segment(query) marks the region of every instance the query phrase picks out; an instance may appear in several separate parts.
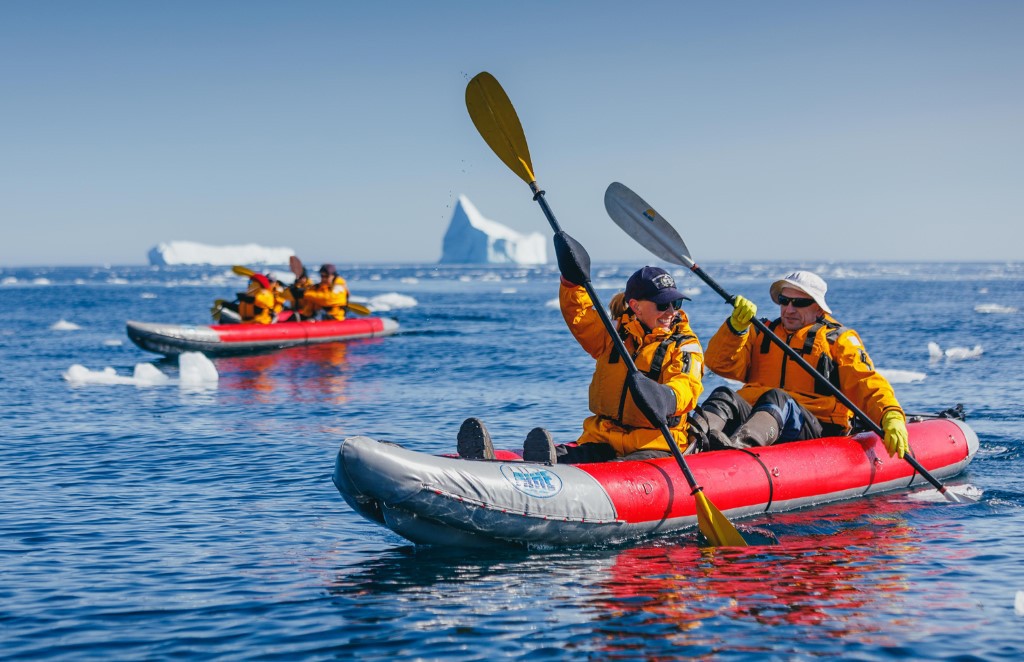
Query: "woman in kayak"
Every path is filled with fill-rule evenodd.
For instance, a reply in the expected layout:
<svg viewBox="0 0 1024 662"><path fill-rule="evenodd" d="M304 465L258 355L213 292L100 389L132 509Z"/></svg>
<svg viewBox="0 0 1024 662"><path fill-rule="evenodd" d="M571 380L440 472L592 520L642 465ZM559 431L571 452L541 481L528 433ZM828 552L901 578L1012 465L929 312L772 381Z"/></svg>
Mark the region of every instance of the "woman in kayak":
<svg viewBox="0 0 1024 662"><path fill-rule="evenodd" d="M238 293L238 311L242 324L270 324L274 322L275 296L269 280L264 274L255 273L250 276L249 285L246 292Z"/></svg>
<svg viewBox="0 0 1024 662"><path fill-rule="evenodd" d="M651 423L634 401L633 393L639 391L667 425L680 449L687 445L687 413L695 407L702 388L704 361L701 346L681 305L687 298L678 290L671 274L657 267L645 266L630 276L624 292L613 297L611 309L617 330L639 371L630 375L583 284L589 281L589 258L582 246L563 232L555 235L555 245L561 276L559 300L563 318L576 340L597 361L589 390L590 416L583 423L583 432L574 443L555 445L547 429L533 428L524 442L523 459L528 462L577 463L609 461L621 456L636 460L670 455L669 447L660 429ZM490 438L479 419L467 419L459 433L459 453L461 457L494 458Z"/></svg>

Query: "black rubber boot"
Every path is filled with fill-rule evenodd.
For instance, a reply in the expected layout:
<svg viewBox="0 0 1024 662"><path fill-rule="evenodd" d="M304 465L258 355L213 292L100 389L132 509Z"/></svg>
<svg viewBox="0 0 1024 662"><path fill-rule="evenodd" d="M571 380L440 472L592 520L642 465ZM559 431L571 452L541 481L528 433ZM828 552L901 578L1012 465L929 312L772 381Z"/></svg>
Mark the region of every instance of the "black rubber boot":
<svg viewBox="0 0 1024 662"><path fill-rule="evenodd" d="M538 427L531 430L528 434L524 442L523 451L523 459L525 462L549 464L553 465L557 463L557 454L553 440L549 432L543 428Z"/></svg>
<svg viewBox="0 0 1024 662"><path fill-rule="evenodd" d="M770 445L777 440L781 432L779 424L775 417L767 411L756 411L746 422L742 424L730 438L731 445L736 448L761 447Z"/></svg>
<svg viewBox="0 0 1024 662"><path fill-rule="evenodd" d="M490 436L482 421L477 418L468 418L462 423L457 436L457 446L459 458L478 460L495 460L495 454Z"/></svg>
<svg viewBox="0 0 1024 662"><path fill-rule="evenodd" d="M726 420L714 412L698 409L694 409L688 417L688 427L687 431L689 444L686 450L687 454L698 451L707 451L725 447L723 442L728 440L722 431L726 425Z"/></svg>

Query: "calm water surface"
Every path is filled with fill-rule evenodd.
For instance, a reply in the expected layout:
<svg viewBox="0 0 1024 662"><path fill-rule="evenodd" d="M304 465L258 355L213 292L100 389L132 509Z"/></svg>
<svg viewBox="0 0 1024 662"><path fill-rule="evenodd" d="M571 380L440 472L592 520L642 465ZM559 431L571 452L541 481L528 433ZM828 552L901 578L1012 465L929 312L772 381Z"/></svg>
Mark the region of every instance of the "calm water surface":
<svg viewBox="0 0 1024 662"><path fill-rule="evenodd" d="M217 386L71 385L61 377L73 363L129 376L140 362L177 377L177 364L139 350L125 337L124 320L206 323L210 304L244 285L223 268L48 268L0 270L0 290L9 306L0 328L0 656L18 659L333 659L483 659L501 657L804 659L1021 659L1024 649L1024 610L1015 611L1015 597L1024 587L1024 446L1021 442L1024 264L808 265L830 279L829 299L840 320L860 330L878 367L892 373L898 395L909 412L933 412L963 402L982 450L959 482L984 491L979 505L949 505L932 491L900 493L736 522L749 538L766 543L744 549L701 550L693 532L609 547L543 551L466 552L417 547L352 513L330 482L334 455L343 437L364 433L428 452L450 452L463 417L482 416L499 446L518 447L529 428L544 424L560 442L573 439L584 416L591 361L570 338L554 305L557 277L553 269L356 266L344 270L355 295L394 305L403 332L391 338L216 360ZM727 289L748 296L770 315L767 285L791 265L702 264ZM697 292L688 308L695 329L705 343L730 310L693 277L679 280ZM599 265L594 274L605 302L637 265ZM929 341L944 349L982 350L969 360L930 359ZM723 382L711 374L707 391Z"/></svg>

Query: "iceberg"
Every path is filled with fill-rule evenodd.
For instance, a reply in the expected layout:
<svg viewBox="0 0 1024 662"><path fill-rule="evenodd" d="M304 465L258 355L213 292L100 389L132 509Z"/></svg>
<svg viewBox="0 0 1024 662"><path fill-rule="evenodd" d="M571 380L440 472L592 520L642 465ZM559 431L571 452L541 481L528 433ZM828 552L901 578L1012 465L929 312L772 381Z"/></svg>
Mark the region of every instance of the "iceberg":
<svg viewBox="0 0 1024 662"><path fill-rule="evenodd" d="M255 244L213 246L184 241L171 241L158 244L148 252L149 263L154 266L185 265L211 265L216 266L261 264L266 265L287 265L295 250L285 247L268 248Z"/></svg>
<svg viewBox="0 0 1024 662"><path fill-rule="evenodd" d="M495 221L485 218L465 195L460 195L443 241L440 264L511 264L528 265L545 264L547 260L547 238L539 233L521 234Z"/></svg>

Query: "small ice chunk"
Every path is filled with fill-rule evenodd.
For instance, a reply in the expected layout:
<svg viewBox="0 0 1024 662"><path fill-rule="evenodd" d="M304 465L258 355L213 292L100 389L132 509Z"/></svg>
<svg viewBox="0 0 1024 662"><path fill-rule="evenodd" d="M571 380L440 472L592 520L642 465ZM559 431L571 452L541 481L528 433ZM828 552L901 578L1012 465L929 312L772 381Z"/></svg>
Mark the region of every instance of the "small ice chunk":
<svg viewBox="0 0 1024 662"><path fill-rule="evenodd" d="M151 363L141 363L134 366L133 379L136 384L143 385L162 385L169 382L170 378Z"/></svg>
<svg viewBox="0 0 1024 662"><path fill-rule="evenodd" d="M63 319L61 319L49 327L51 330L64 331L72 331L79 330L82 328L80 326L72 322L67 321Z"/></svg>
<svg viewBox="0 0 1024 662"><path fill-rule="evenodd" d="M190 386L214 384L218 382L219 376L215 366L211 360L201 353L197 352L185 352L178 356L180 380L181 386Z"/></svg>
<svg viewBox="0 0 1024 662"><path fill-rule="evenodd" d="M418 301L412 297L393 292L375 296L369 299L367 307L376 312L407 308L410 308L418 305Z"/></svg>
<svg viewBox="0 0 1024 662"><path fill-rule="evenodd" d="M979 345L975 345L974 348L956 347L945 350L945 357L951 361L958 361L979 358L983 353L983 348Z"/></svg>
<svg viewBox="0 0 1024 662"><path fill-rule="evenodd" d="M983 314L1009 314L1017 312L1017 308L1010 306L1005 306L1000 304L990 303L988 304L979 304L974 307L975 312Z"/></svg>
<svg viewBox="0 0 1024 662"><path fill-rule="evenodd" d="M1024 591L1017 591L1015 597L1015 614L1019 616L1024 616Z"/></svg>
<svg viewBox="0 0 1024 662"><path fill-rule="evenodd" d="M877 372L881 374L892 384L903 384L915 382L924 381L926 377L926 373L907 370L877 368Z"/></svg>

